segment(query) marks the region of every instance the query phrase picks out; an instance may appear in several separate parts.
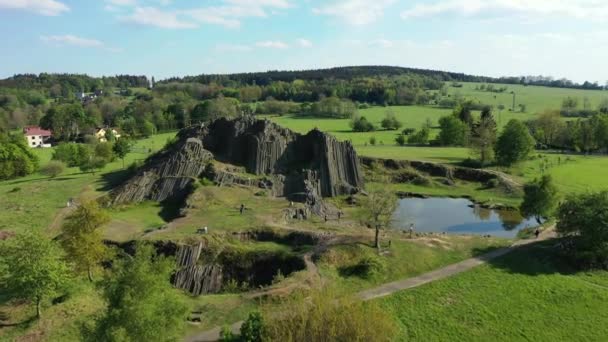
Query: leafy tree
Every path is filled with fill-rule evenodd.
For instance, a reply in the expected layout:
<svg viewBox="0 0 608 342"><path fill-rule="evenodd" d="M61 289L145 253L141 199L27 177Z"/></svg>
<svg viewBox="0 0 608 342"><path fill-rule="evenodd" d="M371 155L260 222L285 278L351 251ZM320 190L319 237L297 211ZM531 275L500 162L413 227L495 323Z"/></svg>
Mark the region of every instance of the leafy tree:
<svg viewBox="0 0 608 342"><path fill-rule="evenodd" d="M454 116L455 116L463 122L470 126L473 124L472 107L473 105L471 101L464 101L459 104L454 110Z"/></svg>
<svg viewBox="0 0 608 342"><path fill-rule="evenodd" d="M565 110L570 111L575 110L578 106L578 100L577 98L569 96L562 100L562 109Z"/></svg>
<svg viewBox="0 0 608 342"><path fill-rule="evenodd" d="M600 103L598 107L598 111L603 114L608 114L608 98L603 98Z"/></svg>
<svg viewBox="0 0 608 342"><path fill-rule="evenodd" d="M128 153L130 153L132 146L131 142L125 138L122 138L115 142L112 148L113 152L116 156L122 160L123 168L123 170L125 166L124 162L124 159Z"/></svg>
<svg viewBox="0 0 608 342"><path fill-rule="evenodd" d="M107 160L101 157L93 156L90 157L90 158L79 165L79 169L83 172L90 172L94 174L99 170L103 168L107 164Z"/></svg>
<svg viewBox="0 0 608 342"><path fill-rule="evenodd" d="M317 116L322 117L345 118L350 118L357 114L357 108L355 104L351 101L346 99L341 99L337 97L333 96L324 98L317 102L312 105L311 110L311 114Z"/></svg>
<svg viewBox="0 0 608 342"><path fill-rule="evenodd" d="M55 149L53 153L52 159L61 161L67 164L68 167L74 167L79 166L83 164L89 160L91 156L91 151L89 146L83 144L71 143L60 143Z"/></svg>
<svg viewBox="0 0 608 342"><path fill-rule="evenodd" d="M558 192L557 188L553 183L552 178L548 175L544 175L539 179L529 183L524 186L524 199L520 207L520 211L525 218L534 217L540 225L542 222L542 218L551 218L554 214L558 204Z"/></svg>
<svg viewBox="0 0 608 342"><path fill-rule="evenodd" d="M389 130L397 130L402 127L402 123L396 118L395 114L389 111L386 114L385 118L382 120L381 125L384 129Z"/></svg>
<svg viewBox="0 0 608 342"><path fill-rule="evenodd" d="M463 146L467 140L468 130L468 126L464 122L453 116L446 116L439 119L440 131L437 139L440 145L447 146Z"/></svg>
<svg viewBox="0 0 608 342"><path fill-rule="evenodd" d="M151 122L147 120L144 120L141 127L141 132L142 136L147 138L155 134L156 134L157 130L156 126Z"/></svg>
<svg viewBox="0 0 608 342"><path fill-rule="evenodd" d="M38 157L32 153L31 149L27 146L24 138L20 135L8 135L0 134L0 180L10 179L25 176L34 172L38 167Z"/></svg>
<svg viewBox="0 0 608 342"><path fill-rule="evenodd" d="M175 264L172 260L156 256L152 246L141 244L137 246L135 257L126 257L116 261L113 266L113 275L105 280L104 297L107 302L108 308L103 316L97 323L95 331L95 340L104 341L172 341L180 338L183 330L188 312L188 308L180 294L172 288L169 281Z"/></svg>
<svg viewBox="0 0 608 342"><path fill-rule="evenodd" d="M414 133L408 137L408 143L411 144L423 145L428 144L430 135L430 129L426 127L423 127L423 128Z"/></svg>
<svg viewBox="0 0 608 342"><path fill-rule="evenodd" d="M374 125L370 122L367 120L365 116L357 117L356 116L351 120L350 125L354 132L367 132L374 131L375 129Z"/></svg>
<svg viewBox="0 0 608 342"><path fill-rule="evenodd" d="M509 166L515 163L525 160L533 150L535 143L534 139L530 134L526 126L518 120L512 119L507 124L503 130L497 141L496 148L496 155L499 163L503 165Z"/></svg>
<svg viewBox="0 0 608 342"><path fill-rule="evenodd" d="M375 146L376 144L376 140L375 136L371 136L369 139L369 141L370 145Z"/></svg>
<svg viewBox="0 0 608 342"><path fill-rule="evenodd" d="M559 111L555 110L548 110L541 113L536 120L534 120L530 123L531 129L535 138L542 143L547 146L551 146L556 144L558 140L558 134L563 131L564 124L561 119Z"/></svg>
<svg viewBox="0 0 608 342"><path fill-rule="evenodd" d="M62 227L61 244L78 271L86 271L90 281L93 281L93 271L107 255L107 249L103 241L103 233L100 227L109 221L109 217L106 212L101 209L96 201L83 201L74 212L67 217Z"/></svg>
<svg viewBox="0 0 608 342"><path fill-rule="evenodd" d="M571 247L566 250L572 258L585 266L608 269L608 191L601 192L571 195L560 206L558 212L558 220L556 229L559 234L569 240L570 244L565 245Z"/></svg>
<svg viewBox="0 0 608 342"><path fill-rule="evenodd" d="M50 178L54 178L64 172L65 168L65 164L63 162L59 161L51 160L40 170L41 173L50 177Z"/></svg>
<svg viewBox="0 0 608 342"><path fill-rule="evenodd" d="M392 220L393 215L397 205L397 200L392 192L385 187L381 187L370 191L361 209L361 218L363 223L375 230L374 246L378 249L380 249L380 230L383 229L389 228Z"/></svg>
<svg viewBox="0 0 608 342"><path fill-rule="evenodd" d="M399 134L395 139L396 143L400 146L404 146L407 141L405 135L401 134Z"/></svg>
<svg viewBox="0 0 608 342"><path fill-rule="evenodd" d="M485 110L482 114L479 124L474 128L471 140L471 146L478 156L482 165L494 161L494 149L496 141L496 124L490 112Z"/></svg>
<svg viewBox="0 0 608 342"><path fill-rule="evenodd" d="M219 97L212 100L207 100L194 107L191 114L191 118L193 122L197 122L212 121L221 117L232 118L239 115L239 101L233 98Z"/></svg>
<svg viewBox="0 0 608 342"><path fill-rule="evenodd" d="M113 150L113 144L108 142L104 143L98 143L94 145L94 149L93 154L96 157L103 159L108 163L114 161L115 157Z"/></svg>
<svg viewBox="0 0 608 342"><path fill-rule="evenodd" d="M0 241L0 277L8 288L8 292L15 298L30 300L36 304L36 317L40 319L42 312L42 305L44 301L61 292L69 281L69 267L64 261L64 256L62 251L56 243L45 237L39 231L24 231L5 241Z"/></svg>

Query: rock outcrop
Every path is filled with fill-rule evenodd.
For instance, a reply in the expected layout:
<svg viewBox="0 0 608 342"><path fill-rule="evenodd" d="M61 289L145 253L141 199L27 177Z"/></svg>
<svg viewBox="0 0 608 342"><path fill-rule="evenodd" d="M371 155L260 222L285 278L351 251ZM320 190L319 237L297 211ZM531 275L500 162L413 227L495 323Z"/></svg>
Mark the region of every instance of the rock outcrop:
<svg viewBox="0 0 608 342"><path fill-rule="evenodd" d="M185 290L194 295L198 295L212 293L216 293L220 291L222 287L223 271L220 265L215 264L201 265L197 263L204 248L203 242L196 245L191 246L185 245L179 246L176 254L177 270L173 280L173 283L175 287Z"/></svg>
<svg viewBox="0 0 608 342"><path fill-rule="evenodd" d="M248 173L267 176L261 180L253 181L240 179L227 174L216 175L223 181L251 184L256 184L262 188L270 190L273 195L307 203L314 214L323 215L332 210L323 203L322 198L355 193L363 187L363 177L356 152L350 142L339 142L335 138L315 129L305 135L301 135L267 120L259 120L252 117L243 117L234 120L218 119L206 126L190 127L179 132L178 141L169 148L150 158L139 172L131 179L111 193L112 203L138 202L145 200L163 201L170 198L184 196L195 178L200 176L208 162L213 158L220 161L245 167Z"/></svg>
<svg viewBox="0 0 608 342"><path fill-rule="evenodd" d="M146 200L161 201L168 199L185 196L193 182L203 171L207 162L213 158L212 154L203 148L202 141L194 137L190 137L180 140L165 150L151 157L133 178L118 188L111 192L110 196L114 204L118 203L139 202Z"/></svg>

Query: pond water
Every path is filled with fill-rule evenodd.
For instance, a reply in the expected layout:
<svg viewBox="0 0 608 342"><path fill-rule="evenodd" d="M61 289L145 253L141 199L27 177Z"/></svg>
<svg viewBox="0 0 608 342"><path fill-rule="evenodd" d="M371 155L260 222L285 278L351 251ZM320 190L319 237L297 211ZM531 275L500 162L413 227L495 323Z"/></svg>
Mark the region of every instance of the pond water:
<svg viewBox="0 0 608 342"><path fill-rule="evenodd" d="M413 223L415 232L444 232L452 234L468 234L491 235L501 237L515 237L518 231L526 227L532 227L537 225L536 220L526 220L517 211L484 209L467 199L435 198L422 199L418 198L407 198L399 200L398 206L395 212L393 225L398 229L408 230Z"/></svg>

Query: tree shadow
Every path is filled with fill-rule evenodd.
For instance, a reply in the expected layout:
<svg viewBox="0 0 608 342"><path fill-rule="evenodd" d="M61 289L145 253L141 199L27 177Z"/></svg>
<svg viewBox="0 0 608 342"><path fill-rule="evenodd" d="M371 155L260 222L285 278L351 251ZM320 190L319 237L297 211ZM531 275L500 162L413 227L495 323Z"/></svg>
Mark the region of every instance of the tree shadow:
<svg viewBox="0 0 608 342"><path fill-rule="evenodd" d="M185 199L180 201L173 199L171 200L166 200L159 203L161 209L158 214L165 222L170 222L178 218L183 216L181 212L181 207L182 209Z"/></svg>
<svg viewBox="0 0 608 342"><path fill-rule="evenodd" d="M101 191L109 191L120 185L128 179L133 174L127 169L123 169L115 171L109 172L102 174L100 178L99 183L101 183L100 187L96 190Z"/></svg>
<svg viewBox="0 0 608 342"><path fill-rule="evenodd" d="M551 239L531 243L517 247L514 247L512 251L504 255L493 257L492 253L500 253L496 252L481 253L483 250L475 251L480 253L478 257L486 262L491 266L513 274L520 274L533 276L557 274L567 275L571 275L577 272L577 269L571 265L569 261L560 253L558 245L559 239Z"/></svg>

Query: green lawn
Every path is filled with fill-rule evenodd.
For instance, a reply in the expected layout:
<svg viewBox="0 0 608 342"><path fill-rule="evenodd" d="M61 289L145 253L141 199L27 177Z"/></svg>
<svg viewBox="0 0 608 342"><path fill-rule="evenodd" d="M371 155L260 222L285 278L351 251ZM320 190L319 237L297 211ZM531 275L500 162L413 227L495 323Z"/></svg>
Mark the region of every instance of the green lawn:
<svg viewBox="0 0 608 342"><path fill-rule="evenodd" d="M46 228L54 225L54 219L58 211L66 206L66 202L71 197L75 198L81 195L98 195L106 191L106 184L105 179L110 178L122 169L122 160L116 160L95 174L83 173L77 168L68 168L65 172L54 179L50 179L38 173L14 180L0 182L0 207L5 209L0 217L0 230L11 230L15 231L26 228ZM147 139L138 140L134 147L134 151L125 158L126 166L136 160L144 160L149 154L149 150L156 151L162 148L168 139L174 136L175 132L156 135ZM34 151L39 157L41 166L44 166L51 158L53 149L35 149Z"/></svg>
<svg viewBox="0 0 608 342"><path fill-rule="evenodd" d="M578 341L604 341L608 335L608 272L573 272L558 266L556 258L551 251L552 241L544 245L514 252L495 261L462 274L376 300L396 319L400 328L400 333L396 340L409 341Z"/></svg>
<svg viewBox="0 0 608 342"><path fill-rule="evenodd" d="M579 105L582 109L583 104L583 100L586 96L591 103L591 108L596 109L600 102L604 98L608 98L608 91L596 90L585 90L531 86L494 84L495 87L507 86L508 90L503 93L497 93L475 90L475 87L482 83L462 83L463 88L457 88L449 86L449 94L453 96L459 94L467 98L480 101L485 104L494 106L495 111L499 104L503 104L507 109L502 112L502 121L506 122L513 117L520 117L522 118L547 109L557 109L561 108L562 100L568 96L577 98L579 101ZM527 105L527 113L509 113L507 108L511 108L513 101L513 96L510 92L515 92L516 105L516 110L518 110L517 105L521 103Z"/></svg>
<svg viewBox="0 0 608 342"><path fill-rule="evenodd" d="M357 291L400 279L411 277L445 266L449 265L496 248L510 244L510 240L497 238L486 238L479 236L441 236L417 238L413 240L407 239L403 233L394 231L382 239L382 246L386 248L389 239L392 246L388 249L389 255L379 256L376 249L365 243L357 243L343 244L333 247L320 258L319 271L324 280L342 292L351 294ZM344 273L344 270L357 264L366 257L377 260L384 266L378 273L366 278L359 275ZM369 244L373 242L370 235Z"/></svg>

